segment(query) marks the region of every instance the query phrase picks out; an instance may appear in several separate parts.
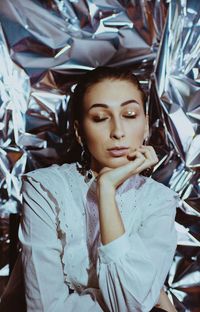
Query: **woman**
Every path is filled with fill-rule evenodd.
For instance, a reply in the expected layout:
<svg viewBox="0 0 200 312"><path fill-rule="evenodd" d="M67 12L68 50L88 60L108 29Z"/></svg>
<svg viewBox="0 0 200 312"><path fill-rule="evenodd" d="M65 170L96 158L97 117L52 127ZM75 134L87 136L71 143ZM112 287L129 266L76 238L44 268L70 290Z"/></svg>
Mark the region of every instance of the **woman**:
<svg viewBox="0 0 200 312"><path fill-rule="evenodd" d="M172 262L176 246L176 232L174 226L174 221L178 199L177 194L165 186L140 173L156 164L158 160L153 147L145 145L149 134L148 117L145 112L145 95L136 79L132 74L115 69L102 67L85 74L75 88L72 100L71 110L74 133L77 143L71 147L71 160L62 166L55 165L26 174L23 178L23 216L19 231L19 236L22 246L22 259L25 283L27 311L63 312L68 311L116 311L120 312L133 311L149 311L158 304L167 311L176 311L168 300L163 306L159 300L164 296L162 288Z"/></svg>

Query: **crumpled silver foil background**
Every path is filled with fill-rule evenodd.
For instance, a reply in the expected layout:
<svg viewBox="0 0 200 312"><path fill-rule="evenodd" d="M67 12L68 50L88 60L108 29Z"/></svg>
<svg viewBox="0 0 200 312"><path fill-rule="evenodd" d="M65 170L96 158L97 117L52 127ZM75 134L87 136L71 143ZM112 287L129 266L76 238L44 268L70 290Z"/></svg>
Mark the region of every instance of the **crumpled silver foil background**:
<svg viewBox="0 0 200 312"><path fill-rule="evenodd" d="M20 213L20 177L24 172L56 163L62 163L69 144L68 131L67 108L71 90L80 75L86 71L102 65L130 67L138 77L149 94L149 108L151 131L149 143L154 146L160 159L151 177L167 185L178 193L181 199L180 206L177 211L176 224L178 232L178 244L176 254L166 284L169 297L174 303L178 311L200 311L200 173L200 76L199 72L200 52L200 1L190 0L171 1L157 0L134 0L136 1L116 0L54 0L50 1L34 0L8 0L0 2L0 193L0 274L8 263L9 229L9 213Z"/></svg>

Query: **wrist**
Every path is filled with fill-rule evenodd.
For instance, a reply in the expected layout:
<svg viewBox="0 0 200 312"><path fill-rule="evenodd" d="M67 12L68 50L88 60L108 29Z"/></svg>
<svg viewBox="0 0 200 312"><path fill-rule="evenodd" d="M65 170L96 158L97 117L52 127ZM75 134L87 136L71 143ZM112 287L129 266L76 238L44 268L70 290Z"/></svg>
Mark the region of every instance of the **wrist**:
<svg viewBox="0 0 200 312"><path fill-rule="evenodd" d="M116 192L115 188L110 182L103 179L99 179L97 183L97 190L98 194L102 194L100 193L111 195L113 195L111 194L115 195L115 190Z"/></svg>

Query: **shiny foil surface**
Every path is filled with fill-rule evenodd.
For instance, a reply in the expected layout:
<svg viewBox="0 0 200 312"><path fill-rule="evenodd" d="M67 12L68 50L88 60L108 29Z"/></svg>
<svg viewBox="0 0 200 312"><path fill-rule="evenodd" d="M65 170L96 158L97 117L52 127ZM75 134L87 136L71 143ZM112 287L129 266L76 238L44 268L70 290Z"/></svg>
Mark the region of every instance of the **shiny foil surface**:
<svg viewBox="0 0 200 312"><path fill-rule="evenodd" d="M0 210L0 275L8 262L9 230L9 218L11 213L20 213L21 207L20 176L25 172L41 167L45 167L55 163L63 163L70 144L68 137L68 104L73 87L80 76L87 71L101 65L128 67L137 75L149 96L148 107L150 118L150 133L149 144L154 146L160 161L155 167L151 177L177 191L181 199L176 218L176 225L178 233L178 244L173 263L166 282L166 290L178 311L200 311L200 149L200 77L199 73L200 51L200 1L188 0L172 1L156 0L102 0L56 0L52 1L32 0L7 0L0 2Z"/></svg>

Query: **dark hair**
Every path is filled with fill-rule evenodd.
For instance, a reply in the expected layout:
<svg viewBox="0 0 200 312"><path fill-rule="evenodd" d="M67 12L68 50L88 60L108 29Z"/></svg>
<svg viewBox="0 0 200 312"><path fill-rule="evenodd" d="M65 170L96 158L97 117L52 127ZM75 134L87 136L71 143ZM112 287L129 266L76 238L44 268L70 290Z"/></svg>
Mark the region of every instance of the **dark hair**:
<svg viewBox="0 0 200 312"><path fill-rule="evenodd" d="M83 114L83 100L85 95L94 84L101 82L107 79L114 80L123 80L131 82L133 85L137 87L141 94L141 96L143 104L144 111L146 111L145 105L146 101L146 95L139 82L136 76L129 70L125 70L121 68L101 67L97 67L97 68L91 71L89 71L81 77L74 90L72 101L72 111L73 119L78 121L81 122Z"/></svg>
<svg viewBox="0 0 200 312"><path fill-rule="evenodd" d="M143 104L143 109L146 114L146 99L147 97L138 80L136 76L131 72L133 71L125 69L114 67L116 68L108 67L97 67L96 69L89 71L83 75L82 75L75 88L70 100L69 105L69 110L68 110L70 118L69 119L69 128L70 146L68 150L68 154L67 159L68 162L77 162L81 163L80 154L81 156L81 148L76 139L74 129L74 123L76 119L81 125L83 115L83 102L85 95L89 90L93 86L97 83L101 82L107 79L112 80L119 80L131 82L140 91ZM90 154L86 146L84 146L85 152L86 150L85 156L88 169L89 169L90 159Z"/></svg>

